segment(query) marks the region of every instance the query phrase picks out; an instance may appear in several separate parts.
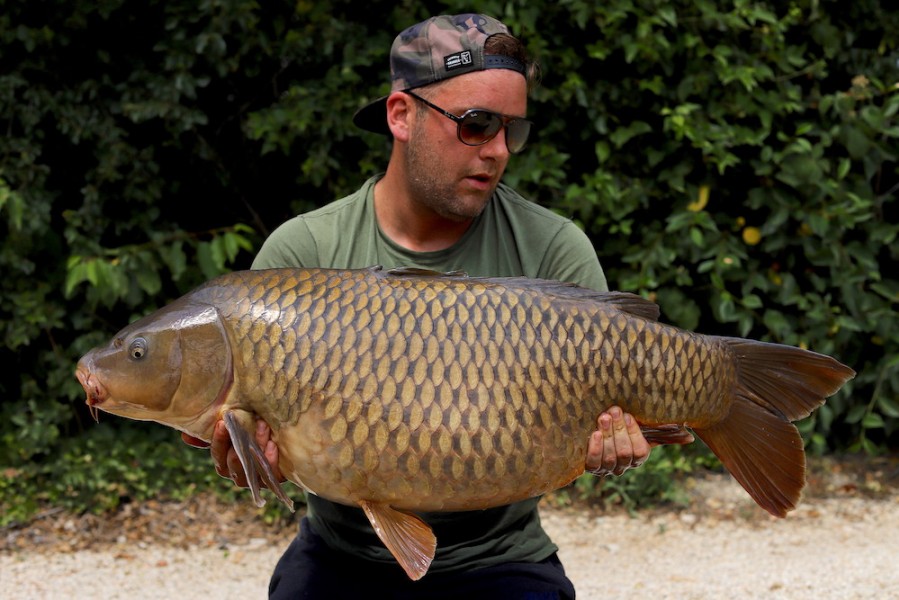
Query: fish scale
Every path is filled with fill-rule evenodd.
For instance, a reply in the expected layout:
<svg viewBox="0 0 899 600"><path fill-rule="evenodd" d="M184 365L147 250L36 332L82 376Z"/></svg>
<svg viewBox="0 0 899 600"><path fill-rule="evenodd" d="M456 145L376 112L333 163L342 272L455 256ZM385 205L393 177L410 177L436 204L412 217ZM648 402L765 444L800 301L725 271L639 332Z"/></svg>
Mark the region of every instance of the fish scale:
<svg viewBox="0 0 899 600"><path fill-rule="evenodd" d="M489 447L510 455L516 450L510 436L501 424L514 429L516 423L510 411L504 415L490 408L495 380L493 370L501 354L492 347L493 363L487 361L487 351L480 345L471 346L483 335L470 321L471 313L467 306L476 306L471 294L460 300L460 289L442 295L429 316L424 313L425 306L415 290L406 287L410 297L374 296L384 302L376 303L379 311L372 320L364 322L385 353L374 358L390 358L388 386L404 388L409 380L414 384L400 394L404 402L415 403L410 410L408 428L412 431L420 430L415 448L419 456L405 463L414 465L412 476L419 474L418 463L426 463L430 476L449 481L442 486L430 486L442 504L452 489L452 483L476 473L488 473L484 467L486 455L470 454L462 458L444 459L456 438L469 434L459 430L463 414L453 406L455 396L463 385L472 390L480 381L484 384L478 391L479 403L471 407L473 414L484 415L481 420L472 420L498 436L497 443ZM336 405L343 405L343 400L334 400L332 410L325 409L322 425L328 432L331 443L337 445L337 465L343 469L355 464L369 471L374 461L363 451L368 439L369 425L355 422L359 411L349 406L338 415ZM432 320L439 320L438 332L444 331L451 344L460 344L456 371L447 384L432 376L426 382L425 377L436 356L425 358L416 352L403 356L410 349L405 337L393 338L400 333L412 337L413 346L421 346L419 328L427 335L433 328ZM333 291L328 295L322 295L303 308L314 316L321 315L326 324L334 324L340 313L317 308L316 301L334 304L335 296ZM493 476L506 476L510 467L525 471L528 462L521 457L514 461L492 461ZM407 451L406 441L411 435L403 428L388 431L395 443L390 446L396 453ZM529 351L525 342L539 336L533 327L528 327L515 352L507 353L515 360ZM498 320L495 311L486 310L501 304L496 298L481 302L476 305L486 312L479 321L488 323ZM355 365L344 353L338 379L353 382ZM335 335L328 340L327 355L336 356L334 350L338 345L342 351L344 335ZM344 289L345 302L341 303L347 313L358 290ZM544 408L542 418L544 428L561 419ZM514 313L523 318L534 318L537 312L506 311L504 326ZM277 295L271 294L266 298L267 310L281 301ZM382 332L395 342L387 347L381 336ZM433 404L435 396L443 397L440 409ZM383 389L386 366L377 387ZM351 314L345 314L342 324L351 323ZM542 338L550 339L549 329L543 328ZM534 410L539 406L539 397L534 397ZM264 360L268 361L268 353L260 353ZM284 376L292 378L294 373L284 372ZM319 333L313 333L311 337L314 342ZM274 390L265 389L270 397ZM563 437L555 434L555 442Z"/></svg>
<svg viewBox="0 0 899 600"><path fill-rule="evenodd" d="M394 345L400 349L391 353L390 358L395 361L400 359L400 364L393 372L394 381L411 376L416 386L413 394L405 394L404 398L419 397L421 408L416 407L412 410L410 428L416 429L422 420L417 415L430 407L433 391L422 390L421 385L427 372L428 363L426 359L414 361L410 367L406 368L406 362L400 353L407 348L403 342ZM451 296L449 300L443 302L447 313L443 321L451 324L448 334L451 341L459 344L463 339L470 343L478 337L477 331L466 322L464 329L459 325L459 319L469 319L467 311L458 310L456 305L450 302L457 302L457 297ZM382 319L376 319L372 324L372 332L377 336L386 325L385 333L389 336L399 332L401 325L400 320L407 316L410 308L418 298L404 299L398 303L390 296L384 310L394 309L395 313L390 313ZM459 412L453 408L447 414L448 419L447 428L439 431L436 430L436 425L443 422L442 416L434 409L427 424L432 435L442 435L441 442L433 447L442 452L448 447L449 432L457 432L458 425L451 416ZM353 423L356 415L352 409L339 417L336 424L331 424L332 416L323 423L330 428L332 441L338 443L346 434L348 427L343 420ZM478 376L477 366L484 363L484 356L469 357L463 352L460 363L460 369L469 368L468 383ZM367 441L367 427L363 432L357 425L353 438L354 444L359 445ZM352 377L352 372L348 373L345 371L355 367L352 361L347 360L344 354L342 378ZM410 335L417 325L415 321L407 319L402 323L405 335ZM452 389L442 388L445 407L452 402ZM265 302L269 305L278 304L279 298L272 293ZM326 322L334 320L323 311L317 311L314 306L310 309L313 314L319 312L324 315ZM457 390L463 379L460 374L453 388ZM332 346L341 343L341 337L335 337L331 342ZM291 378L295 375L288 370L282 373L284 377ZM487 375L485 385L489 388L492 384L492 378ZM454 475L461 472L457 465L448 475ZM511 451L511 443L501 444L499 446ZM420 316L424 311L424 304L420 302L418 312ZM349 305L354 294L347 293L348 300L344 304ZM421 327L425 330L431 329L427 321ZM495 315L492 314L485 319L488 321L495 320ZM260 353L264 360L268 360L266 353ZM423 452L423 443L419 443L419 451ZM443 315L434 313L433 317L443 317ZM480 354L480 347L475 350L475 354ZM324 300L333 302L333 297ZM416 359L415 354L408 358ZM440 473L431 473L436 477ZM487 306L482 302L481 307ZM306 357L300 356L301 361ZM270 394L274 390L267 390ZM418 341L421 337L416 335ZM335 318L337 313L332 313ZM439 381L434 382L439 385Z"/></svg>
<svg viewBox="0 0 899 600"><path fill-rule="evenodd" d="M658 322L656 305L624 292L601 293L562 283L518 278L474 278L409 269L381 270L276 269L230 273L211 281L119 332L110 344L84 355L76 371L90 407L132 418L159 421L207 441L217 420L224 420L258 503L260 481L289 503L253 438L257 416L269 423L278 450L281 473L313 494L363 509L381 539L413 579L424 575L437 544L429 527L413 513L482 509L514 502L561 487L583 472L589 438L600 413L616 404L635 416L650 441L679 444L692 439L683 427L691 427L762 507L780 517L795 506L804 483L805 460L801 437L791 421L806 416L855 373L834 359L798 348L687 332Z"/></svg>

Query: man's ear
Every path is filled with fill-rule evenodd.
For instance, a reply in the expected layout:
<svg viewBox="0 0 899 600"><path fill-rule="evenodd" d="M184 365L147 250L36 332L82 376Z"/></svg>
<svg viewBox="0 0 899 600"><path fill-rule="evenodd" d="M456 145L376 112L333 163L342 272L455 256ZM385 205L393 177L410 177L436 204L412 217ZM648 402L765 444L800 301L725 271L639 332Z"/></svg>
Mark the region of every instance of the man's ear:
<svg viewBox="0 0 899 600"><path fill-rule="evenodd" d="M407 94L400 92L392 92L387 99L386 106L387 124L395 140L403 142L408 142L415 110L413 106L413 98Z"/></svg>

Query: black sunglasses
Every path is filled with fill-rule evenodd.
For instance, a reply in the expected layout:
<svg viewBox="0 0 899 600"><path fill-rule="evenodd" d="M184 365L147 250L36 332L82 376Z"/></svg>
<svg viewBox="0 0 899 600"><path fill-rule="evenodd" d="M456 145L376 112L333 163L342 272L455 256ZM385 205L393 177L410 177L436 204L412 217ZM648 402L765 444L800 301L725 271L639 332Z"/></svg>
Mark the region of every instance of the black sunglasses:
<svg viewBox="0 0 899 600"><path fill-rule="evenodd" d="M455 115L439 107L409 90L404 90L404 92L457 123L457 137L464 144L471 146L483 145L493 139L501 129L505 129L505 140L508 151L512 154L516 154L522 151L527 141L533 123L526 119L501 114L483 109L475 108L466 111L460 116Z"/></svg>

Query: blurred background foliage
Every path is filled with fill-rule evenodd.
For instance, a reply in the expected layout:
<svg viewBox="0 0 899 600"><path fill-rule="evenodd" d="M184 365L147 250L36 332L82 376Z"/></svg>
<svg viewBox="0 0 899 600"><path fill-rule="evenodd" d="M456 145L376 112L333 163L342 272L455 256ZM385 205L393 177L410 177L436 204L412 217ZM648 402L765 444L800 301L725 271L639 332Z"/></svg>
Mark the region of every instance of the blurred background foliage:
<svg viewBox="0 0 899 600"><path fill-rule="evenodd" d="M353 128L350 117L359 106L389 90L387 52L397 31L433 14L478 11L498 16L524 41L543 68L542 84L533 92L529 110L538 127L528 151L514 158L505 179L532 199L576 220L592 238L612 287L642 294L660 303L664 321L706 333L743 336L795 345L834 355L857 370L859 376L800 426L813 453L895 451L899 424L899 277L897 271L899 216L899 9L880 2L653 0L369 1L296 2L101 0L96 2L0 0L0 336L0 394L0 524L21 521L46 504L101 512L125 501L211 489L228 494L231 486L215 476L207 453L186 447L173 430L109 418L94 426L72 371L79 356L128 323L220 272L248 267L263 238L284 220L349 193L386 165L389 141ZM635 507L644 498L664 498L670 476L709 459L700 450L658 449L649 465L606 486ZM591 482L580 483L581 493L602 494Z"/></svg>

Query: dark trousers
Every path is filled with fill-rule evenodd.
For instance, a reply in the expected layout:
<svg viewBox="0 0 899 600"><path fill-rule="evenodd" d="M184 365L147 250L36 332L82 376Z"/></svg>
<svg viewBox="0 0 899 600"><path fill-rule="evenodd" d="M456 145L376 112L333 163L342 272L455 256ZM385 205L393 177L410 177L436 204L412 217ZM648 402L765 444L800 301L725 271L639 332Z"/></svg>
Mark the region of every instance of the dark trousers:
<svg viewBox="0 0 899 600"><path fill-rule="evenodd" d="M362 598L375 598L389 600L450 600L573 600L575 596L573 584L565 575L563 567L555 554L540 563L513 563L449 573L430 573L418 581L410 581L399 565L376 563L353 557L330 549L311 527L307 519L303 518L300 525L300 531L277 564L270 583L269 598L277 600L300 599L354 600Z"/></svg>

